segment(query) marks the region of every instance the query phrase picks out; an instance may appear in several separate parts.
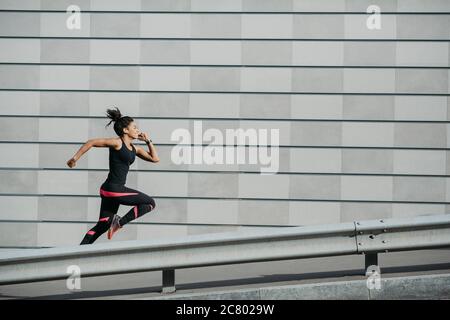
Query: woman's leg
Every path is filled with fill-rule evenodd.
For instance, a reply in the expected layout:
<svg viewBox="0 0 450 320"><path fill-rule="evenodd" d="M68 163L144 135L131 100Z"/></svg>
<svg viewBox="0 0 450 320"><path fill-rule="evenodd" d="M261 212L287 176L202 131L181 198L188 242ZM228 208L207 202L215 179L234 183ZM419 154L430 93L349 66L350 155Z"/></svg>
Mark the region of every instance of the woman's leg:
<svg viewBox="0 0 450 320"><path fill-rule="evenodd" d="M122 192L127 195L121 196L116 198L120 204L129 206L133 206L119 221L119 226L121 227L133 220L155 209L156 203L154 199L146 194L134 189L124 187Z"/></svg>
<svg viewBox="0 0 450 320"><path fill-rule="evenodd" d="M100 212L100 216L98 221L96 225L87 232L80 245L87 244L92 244L95 240L109 229L111 225L112 218L117 212L119 207L119 203L113 198L102 197Z"/></svg>

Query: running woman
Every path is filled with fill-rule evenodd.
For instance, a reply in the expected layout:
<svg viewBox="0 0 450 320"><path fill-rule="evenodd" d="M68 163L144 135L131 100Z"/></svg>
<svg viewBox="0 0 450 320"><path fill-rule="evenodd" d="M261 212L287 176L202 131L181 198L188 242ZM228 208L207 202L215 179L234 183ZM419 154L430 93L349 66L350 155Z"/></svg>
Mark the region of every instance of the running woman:
<svg viewBox="0 0 450 320"><path fill-rule="evenodd" d="M109 173L107 178L101 186L99 191L101 198L101 206L99 219L95 226L87 232L80 244L91 244L100 236L108 230L107 238L111 239L113 234L129 222L155 209L156 204L153 198L142 192L126 187L126 178L129 170L129 166L134 162L136 155L143 160L155 163L159 162L159 158L157 154L156 149L146 133L140 132L133 118L127 116L123 116L117 106L116 109L107 109L106 115L111 121L105 126L108 127L114 121L114 130L119 137L113 138L101 138L88 140L67 163L70 168L74 167L81 156L93 147L109 147ZM134 206L122 217L116 214L120 204L128 206ZM147 144L149 151L146 151L142 148L131 143L135 139L139 139Z"/></svg>

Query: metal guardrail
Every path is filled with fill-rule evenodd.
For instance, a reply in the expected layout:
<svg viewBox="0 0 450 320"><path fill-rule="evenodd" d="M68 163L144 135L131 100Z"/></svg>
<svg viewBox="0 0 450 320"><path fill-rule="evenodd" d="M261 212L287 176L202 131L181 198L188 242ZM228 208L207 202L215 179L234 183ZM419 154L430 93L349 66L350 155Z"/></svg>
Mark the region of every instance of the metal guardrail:
<svg viewBox="0 0 450 320"><path fill-rule="evenodd" d="M338 224L285 228L278 230L261 230L199 235L177 238L156 239L149 241L127 241L68 247L61 247L29 250L25 252L13 251L0 253L0 285L62 279L68 279L67 268L72 265L79 266L82 277L86 277L148 271L163 271L162 293L175 292L175 269L231 264L357 254L365 254L366 269L369 265L377 264L377 254L384 252L414 250L450 247L450 214L446 215L422 216L412 218L359 221Z"/></svg>

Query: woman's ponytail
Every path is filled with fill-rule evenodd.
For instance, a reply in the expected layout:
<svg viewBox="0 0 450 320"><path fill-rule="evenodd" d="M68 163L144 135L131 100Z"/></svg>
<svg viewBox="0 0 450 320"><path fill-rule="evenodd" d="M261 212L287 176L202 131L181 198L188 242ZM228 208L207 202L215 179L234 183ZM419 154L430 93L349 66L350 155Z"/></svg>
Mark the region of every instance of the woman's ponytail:
<svg viewBox="0 0 450 320"><path fill-rule="evenodd" d="M114 131L115 131L117 135L122 136L123 134L123 129L127 127L134 119L130 117L126 116L122 116L121 112L120 111L116 106L114 111L114 109L107 109L106 114L107 117L112 120L105 126L105 128L108 126L113 122L114 122Z"/></svg>

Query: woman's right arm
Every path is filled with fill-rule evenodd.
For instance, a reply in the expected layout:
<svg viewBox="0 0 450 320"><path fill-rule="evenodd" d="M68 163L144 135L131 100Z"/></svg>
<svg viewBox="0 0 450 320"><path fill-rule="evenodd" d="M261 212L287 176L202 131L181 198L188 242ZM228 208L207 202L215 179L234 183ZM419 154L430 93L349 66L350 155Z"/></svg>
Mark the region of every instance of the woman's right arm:
<svg viewBox="0 0 450 320"><path fill-rule="evenodd" d="M119 143L117 138L100 138L96 139L91 139L84 143L72 158L67 161L67 165L71 168L75 166L76 162L80 159L82 155L88 151L93 147L118 147Z"/></svg>

